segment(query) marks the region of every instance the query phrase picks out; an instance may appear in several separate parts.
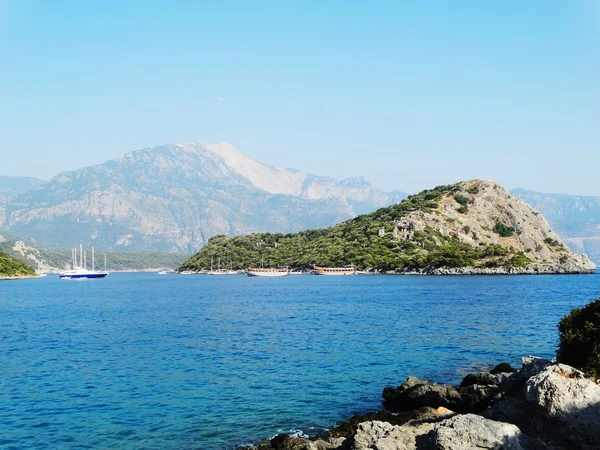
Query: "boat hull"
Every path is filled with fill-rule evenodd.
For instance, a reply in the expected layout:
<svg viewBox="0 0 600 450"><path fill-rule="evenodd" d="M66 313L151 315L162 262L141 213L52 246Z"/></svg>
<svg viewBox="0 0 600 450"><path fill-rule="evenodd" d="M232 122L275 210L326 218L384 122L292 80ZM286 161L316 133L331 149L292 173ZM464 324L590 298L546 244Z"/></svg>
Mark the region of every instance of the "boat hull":
<svg viewBox="0 0 600 450"><path fill-rule="evenodd" d="M60 279L89 279L104 278L109 274L107 273L94 273L92 274L71 274L73 275L65 274L61 274L59 275Z"/></svg>
<svg viewBox="0 0 600 450"><path fill-rule="evenodd" d="M355 269L345 268L317 268L312 272L316 275L329 276L342 276L353 275L356 273Z"/></svg>
<svg viewBox="0 0 600 450"><path fill-rule="evenodd" d="M288 272L257 272L250 271L246 272L247 276L252 277L281 277L288 276Z"/></svg>

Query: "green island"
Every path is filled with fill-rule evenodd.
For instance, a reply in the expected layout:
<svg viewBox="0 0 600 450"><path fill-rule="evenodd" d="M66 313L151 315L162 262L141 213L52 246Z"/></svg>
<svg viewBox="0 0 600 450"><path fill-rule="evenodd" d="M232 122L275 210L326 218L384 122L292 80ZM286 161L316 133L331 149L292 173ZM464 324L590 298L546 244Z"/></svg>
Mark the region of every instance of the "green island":
<svg viewBox="0 0 600 450"><path fill-rule="evenodd" d="M231 237L221 235L212 237L201 250L186 261L179 270L204 271L220 262L221 266L238 270L250 266L287 266L299 270L308 270L316 266L338 267L352 265L359 270L378 272L395 272L433 268L523 268L536 264L566 263L574 255L549 228L542 216L496 184L479 180L473 180L422 191L401 202L349 220L328 228L309 230L290 234L274 233L260 233Z"/></svg>
<svg viewBox="0 0 600 450"><path fill-rule="evenodd" d="M25 277L36 276L35 272L32 268L0 251L0 277Z"/></svg>

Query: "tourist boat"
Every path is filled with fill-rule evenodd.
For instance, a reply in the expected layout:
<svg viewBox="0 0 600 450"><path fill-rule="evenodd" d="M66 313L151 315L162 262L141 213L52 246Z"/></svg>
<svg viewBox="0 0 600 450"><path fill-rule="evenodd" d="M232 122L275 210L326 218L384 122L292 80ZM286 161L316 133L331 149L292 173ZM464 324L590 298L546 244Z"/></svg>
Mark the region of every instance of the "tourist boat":
<svg viewBox="0 0 600 450"><path fill-rule="evenodd" d="M278 277L287 276L289 273L289 267L267 268L254 268L248 267L246 272L247 276L266 277Z"/></svg>
<svg viewBox="0 0 600 450"><path fill-rule="evenodd" d="M60 279L88 279L105 278L108 274L106 267L106 254L105 257L105 267L104 271L95 271L95 258L94 247L92 247L92 261L91 270L87 270L86 252L84 252L81 245L80 246L79 265L77 265L77 250L72 248L72 269L59 273Z"/></svg>
<svg viewBox="0 0 600 450"><path fill-rule="evenodd" d="M160 271L156 274L161 275L166 275L167 273L167 271L163 270L164 271Z"/></svg>
<svg viewBox="0 0 600 450"><path fill-rule="evenodd" d="M218 268L215 270L213 270L213 259L211 256L211 270L207 273L210 275L233 275L238 274L238 271L236 271L229 269L221 269L220 266L220 258L218 261Z"/></svg>
<svg viewBox="0 0 600 450"><path fill-rule="evenodd" d="M342 275L354 275L356 272L355 268L352 265L344 267L332 267L334 268L326 267L321 267L315 266L313 273L316 275L339 276Z"/></svg>

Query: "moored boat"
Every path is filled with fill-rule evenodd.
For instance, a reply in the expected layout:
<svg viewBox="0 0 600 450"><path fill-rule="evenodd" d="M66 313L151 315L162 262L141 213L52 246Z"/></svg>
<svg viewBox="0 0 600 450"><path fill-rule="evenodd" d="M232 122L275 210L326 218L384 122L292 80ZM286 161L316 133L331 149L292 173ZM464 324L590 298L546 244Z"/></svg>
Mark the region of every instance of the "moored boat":
<svg viewBox="0 0 600 450"><path fill-rule="evenodd" d="M313 273L316 275L340 276L343 275L353 275L357 272L353 266L339 267L321 267L315 266Z"/></svg>
<svg viewBox="0 0 600 450"><path fill-rule="evenodd" d="M267 268L253 268L249 267L246 272L247 276L266 277L278 277L287 276L289 273L289 267Z"/></svg>
<svg viewBox="0 0 600 450"><path fill-rule="evenodd" d="M83 250L81 244L80 246L79 265L77 265L77 249L72 249L72 269L59 273L60 279L88 279L105 278L108 274L106 267L106 254L105 257L105 267L104 271L95 271L95 258L94 247L92 247L92 259L91 270L87 269L86 253Z"/></svg>

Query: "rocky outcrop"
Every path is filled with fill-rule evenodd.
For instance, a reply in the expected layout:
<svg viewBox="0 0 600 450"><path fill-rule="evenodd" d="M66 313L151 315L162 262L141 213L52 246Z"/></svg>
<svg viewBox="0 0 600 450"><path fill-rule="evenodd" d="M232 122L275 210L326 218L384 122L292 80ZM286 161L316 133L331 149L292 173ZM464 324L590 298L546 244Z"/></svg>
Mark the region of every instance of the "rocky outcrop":
<svg viewBox="0 0 600 450"><path fill-rule="evenodd" d="M397 388L386 388L383 394L385 405L399 412L357 416L329 434L335 437L306 439L286 436L271 440L271 449L310 450L332 449L347 450L457 450L486 449L525 450L598 449L600 440L600 386L572 367L535 357L525 357L520 370L516 371L507 365L500 365L490 371L466 376L458 389L448 385L441 385L412 377ZM455 412L445 407L434 408L442 403L455 405L460 411Z"/></svg>
<svg viewBox="0 0 600 450"><path fill-rule="evenodd" d="M501 186L490 181L478 180L472 180L456 184L439 200L436 208L432 210L417 210L405 216L399 221L395 232L399 239L412 242L418 232L429 234L442 246L447 236L474 248L491 247L500 248L501 258L489 251L490 255L472 266L452 267L428 267L415 271L408 270L404 273L418 273L442 275L540 274L592 273L595 269L595 265L587 256L573 253L551 228L545 218L528 204L514 196Z"/></svg>
<svg viewBox="0 0 600 450"><path fill-rule="evenodd" d="M428 406L433 408L444 407L451 409L460 409L462 405L462 400L458 391L452 385L438 384L434 383L414 377L409 377L405 382L396 388L390 387L386 387L383 392L384 405L389 408L393 408L414 409Z"/></svg>
<svg viewBox="0 0 600 450"><path fill-rule="evenodd" d="M517 426L511 424L490 420L474 414L465 414L452 417L434 425L432 429L427 435L429 448L439 450L481 449L523 450L520 439L521 432Z"/></svg>

